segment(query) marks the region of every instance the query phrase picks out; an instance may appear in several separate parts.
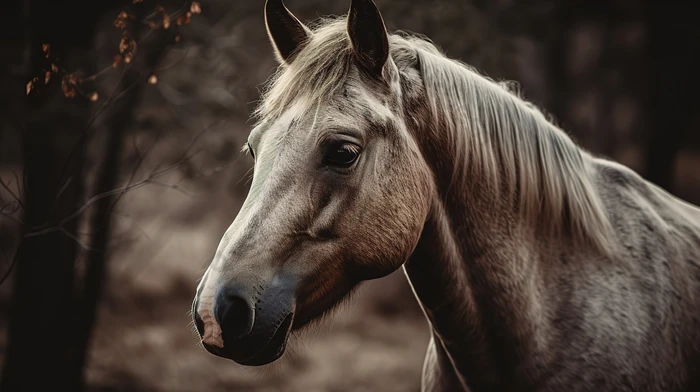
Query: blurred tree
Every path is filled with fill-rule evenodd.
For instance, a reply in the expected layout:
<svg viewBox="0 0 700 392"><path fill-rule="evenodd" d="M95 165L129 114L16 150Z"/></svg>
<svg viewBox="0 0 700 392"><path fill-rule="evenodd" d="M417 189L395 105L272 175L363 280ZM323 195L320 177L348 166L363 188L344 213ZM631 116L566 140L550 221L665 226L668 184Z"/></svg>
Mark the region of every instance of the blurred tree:
<svg viewBox="0 0 700 392"><path fill-rule="evenodd" d="M17 252L13 299L11 303L8 344L0 389L4 391L27 390L45 390L59 385L76 391L78 386L69 384L72 343L72 330L71 319L73 308L74 262L77 254L77 243L65 233L75 232L75 222L63 226L64 232L56 231L37 236L24 236ZM82 187L79 173L73 172L72 180L63 188L61 184L61 169L67 158L65 146L67 140L75 141L83 129L89 114L88 101L63 102L59 83L52 83L40 94L33 94L28 97L22 132L25 176L24 203L24 220L27 229L57 224L78 205ZM73 2L73 7L49 0L29 0L25 3L22 30L30 30L24 47L31 55L25 81L42 74L46 65L45 52L41 50L43 44L51 42L51 52L68 64L80 58L82 68L89 72L95 70L94 62L79 55L90 47L98 14L94 1Z"/></svg>
<svg viewBox="0 0 700 392"><path fill-rule="evenodd" d="M646 1L647 21L649 33L648 48L651 98L649 102L650 106L651 133L648 140L645 166L646 176L649 180L671 192L674 190L674 169L676 156L684 140L684 135L691 132L698 101L697 94L698 80L696 72L700 67L698 55L700 51L700 27L696 20L693 2L675 1L666 2Z"/></svg>
<svg viewBox="0 0 700 392"><path fill-rule="evenodd" d="M111 212L116 199L106 197L98 200L93 206L88 227L92 229L89 244L79 242L76 228L81 220L74 215L87 198L86 189L92 188L91 196L115 189L118 182L123 132L137 103L140 88L175 35L175 31L159 29L156 33L161 36L154 46L143 49L140 68L128 66L116 90L119 100L107 99L100 110L107 108L106 135L100 149L101 162L90 187L84 179L91 164L86 159L89 126L97 114L92 114L88 101L97 99L97 95L67 99L73 88L59 82L49 83L50 75L24 100L18 96L24 91L10 90L8 99L27 103L23 112L12 114L21 125L24 171L23 220L25 233L17 251L13 298L11 302L8 344L0 387L2 391L56 389L78 391L84 390L84 368L89 342L104 281ZM71 6L50 0L26 0L21 7L12 8L17 16L11 23L14 31L28 31L27 36L14 40L30 55L25 80L31 80L38 75L43 78L49 67L48 58L54 59L67 69L79 69L88 76L96 72L95 56L92 52L96 28L106 13L125 3L117 0L97 2L86 0L72 2ZM76 274L80 252L79 245L87 249L84 275ZM142 26L140 21L129 35L135 37ZM145 13L136 14L136 18L139 22Z"/></svg>
<svg viewBox="0 0 700 392"><path fill-rule="evenodd" d="M93 197L112 191L118 187L120 172L120 161L125 130L132 120L132 114L137 105L141 90L144 85L144 76L154 75L155 69L166 50L176 34L173 30L154 30L159 36L151 46L140 45L141 67L129 67L116 90L125 93L120 99L111 103L106 121L107 134L101 150L105 153L99 169L95 175L96 181ZM112 210L121 195L118 194L112 197L101 198L95 203L90 225L91 231L91 239L86 258L86 269L83 281L83 287L77 307L75 354L77 356L73 368L76 382L81 381L92 331L96 320L96 314L106 278L107 250L110 238ZM139 37L143 30L140 24L135 24L130 36ZM137 14L137 18L141 19L145 16Z"/></svg>

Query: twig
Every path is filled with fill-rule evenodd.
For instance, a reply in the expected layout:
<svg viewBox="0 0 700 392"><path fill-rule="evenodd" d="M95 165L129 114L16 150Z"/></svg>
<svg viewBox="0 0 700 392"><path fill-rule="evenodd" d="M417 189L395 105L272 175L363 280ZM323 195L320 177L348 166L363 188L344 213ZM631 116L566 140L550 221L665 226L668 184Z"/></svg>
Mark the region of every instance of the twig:
<svg viewBox="0 0 700 392"><path fill-rule="evenodd" d="M5 259L10 261L9 265L6 271L0 280L0 287L5 282L10 275L15 265L16 265L18 252L16 251L14 256L13 256L11 260L8 257L4 249L2 252Z"/></svg>
<svg viewBox="0 0 700 392"><path fill-rule="evenodd" d="M134 63L133 62L126 65L123 69L118 81L115 86L112 90L107 98L103 103L88 121L85 126L85 130L84 134L89 132L87 132L92 124L113 100L115 95L121 86L123 81L128 73L132 67Z"/></svg>
<svg viewBox="0 0 700 392"><path fill-rule="evenodd" d="M183 56L180 58L175 60L171 63L162 67L156 69L155 71L156 73L160 73L169 69L173 67L186 59L189 55L191 51L191 48L187 48Z"/></svg>
<svg viewBox="0 0 700 392"><path fill-rule="evenodd" d="M57 200L68 187L72 181L74 177L70 176L59 191L55 197L55 200Z"/></svg>
<svg viewBox="0 0 700 392"><path fill-rule="evenodd" d="M19 204L15 201L14 200L4 204L0 209L0 214L11 214L17 211L19 207ZM7 209L8 212L4 211Z"/></svg>
<svg viewBox="0 0 700 392"><path fill-rule="evenodd" d="M15 200L26 212L26 209L23 204L21 199L10 189L8 185L6 185L4 181L0 177L0 186L2 186ZM17 184L19 190L19 183L18 185Z"/></svg>
<svg viewBox="0 0 700 392"><path fill-rule="evenodd" d="M184 189L178 184L170 184L157 181L152 181L153 186L154 185L158 185L159 186L173 189L188 196L192 197L196 197L197 195L190 192Z"/></svg>
<svg viewBox="0 0 700 392"><path fill-rule="evenodd" d="M146 185L154 183L156 179L165 175L171 172L182 165L185 161L198 153L198 152L179 160L174 164L156 172L153 172L145 179L129 185L96 195L90 199L77 210L60 221L57 225L39 230L26 233L23 237L32 237L57 231L61 229L66 224L79 216L92 205L98 201L121 193L131 191L142 187Z"/></svg>
<svg viewBox="0 0 700 392"><path fill-rule="evenodd" d="M150 152L157 142L158 136L154 142L150 145L145 155L142 155L139 150L135 138L133 142L133 147L138 157L138 161L129 178L127 182L127 186L131 185L132 181L145 159L149 152ZM114 210L115 206L126 192L124 191L119 194L112 203L109 208L110 214ZM98 231L104 229L104 224L99 227ZM82 233L88 235L93 235L90 233Z"/></svg>
<svg viewBox="0 0 700 392"><path fill-rule="evenodd" d="M138 76L134 82L122 90L117 96L113 97L110 103L117 101L120 99L127 93L132 89L134 88L140 83L146 80L147 80L150 75L150 73L143 73L139 77Z"/></svg>
<svg viewBox="0 0 700 392"><path fill-rule="evenodd" d="M110 93L108 97L88 121L85 126L85 128L80 137L71 150L69 154L58 178L62 180L65 176L69 166L80 146L82 146L91 134L90 127L99 116L103 113L107 106L120 98L138 83L141 81L142 77L137 78L137 80L117 95L116 94L127 74L135 62L131 62L124 67L114 88ZM136 42L139 46L155 29L153 28L141 36ZM110 65L98 73L87 78L86 80L93 80L99 75L114 67ZM175 12L168 17L173 18L187 6L192 2L186 2ZM143 80L150 75L144 75Z"/></svg>
<svg viewBox="0 0 700 392"><path fill-rule="evenodd" d="M129 215L116 211L117 212L113 211L112 214L125 219L129 220L129 223L135 227L148 241L152 241L152 239L150 235L146 231L134 218Z"/></svg>
<svg viewBox="0 0 700 392"><path fill-rule="evenodd" d="M146 158L151 152L158 141L161 135L158 135L153 143L151 143L145 153L146 154L141 154L136 143L135 138L134 140L133 147L138 157L138 161L135 167L132 171L127 182L127 186L131 184L136 174L141 167ZM122 197L125 193L121 193L115 200L109 210L113 210L118 202Z"/></svg>
<svg viewBox="0 0 700 392"><path fill-rule="evenodd" d="M212 127L222 121L227 117L225 116L218 120L203 129L192 139L186 148L181 155L181 158L188 153L205 133L209 131Z"/></svg>
<svg viewBox="0 0 700 392"><path fill-rule="evenodd" d="M69 168L74 157L83 145L91 133L90 131L90 127L92 123L104 110L111 101L111 100L121 85L128 71L131 67L133 63L129 63L124 67L117 83L108 97L88 121L83 131L71 150L59 175L59 180L63 180ZM54 203L54 208L57 201L57 197Z"/></svg>
<svg viewBox="0 0 700 392"><path fill-rule="evenodd" d="M89 245L85 244L76 236L69 232L63 227L59 227L60 232L64 234L73 240L81 246L84 250L91 251L99 252L101 253L105 251L103 250L99 250L89 246Z"/></svg>
<svg viewBox="0 0 700 392"><path fill-rule="evenodd" d="M238 157L222 165L217 166L211 169L201 172L196 173L190 176L186 176L174 185L180 186L184 181L200 178L207 177L213 174L215 174L221 171L227 167L238 161Z"/></svg>
<svg viewBox="0 0 700 392"><path fill-rule="evenodd" d="M13 175L17 184L18 194L20 200L24 200L24 187L25 189L24 183L19 181L19 178L16 172L13 172ZM23 167L23 179L24 177L25 167Z"/></svg>
<svg viewBox="0 0 700 392"><path fill-rule="evenodd" d="M0 208L0 216L3 216L8 218L25 227L25 223L20 219L14 216L14 213L19 209L19 205L16 201L12 201L12 202L7 203ZM9 206L14 206L14 208L8 209L6 212L6 208Z"/></svg>

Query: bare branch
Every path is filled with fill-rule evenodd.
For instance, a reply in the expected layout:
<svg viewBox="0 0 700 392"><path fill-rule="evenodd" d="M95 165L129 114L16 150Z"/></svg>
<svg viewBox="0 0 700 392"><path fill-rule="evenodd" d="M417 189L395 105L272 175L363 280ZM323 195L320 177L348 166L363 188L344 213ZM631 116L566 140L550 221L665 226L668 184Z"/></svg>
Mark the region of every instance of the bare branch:
<svg viewBox="0 0 700 392"><path fill-rule="evenodd" d="M72 181L74 177L70 176L59 191L55 197L55 200L59 199L62 194L68 187Z"/></svg>
<svg viewBox="0 0 700 392"><path fill-rule="evenodd" d="M197 195L190 192L184 189L178 184L170 184L157 181L153 181L152 184L167 188L169 188L184 194L191 197L196 197Z"/></svg>
<svg viewBox="0 0 700 392"><path fill-rule="evenodd" d="M83 132L81 134L69 153L59 175L59 181L62 181L66 175L76 154L80 151L80 149L86 142L88 138L92 133L90 128L93 123L112 101L114 97L126 76L128 71L130 70L133 63L131 63L124 67L116 85L108 97L88 121ZM53 209L58 201L58 194L54 201ZM66 185L64 184L63 189Z"/></svg>
<svg viewBox="0 0 700 392"><path fill-rule="evenodd" d="M140 82L147 79L151 72L146 73L140 77L133 83L125 88L118 94L117 93L134 62L129 62L122 70L117 83L110 93L108 97L88 121L85 126L85 130L73 147L59 176L59 180L62 180L65 176L69 166L75 155L79 149L85 142L92 132L90 132L90 128L94 122L105 110L110 104L124 96L129 91ZM185 12L190 6L191 2L187 1L179 9L168 17L175 18ZM113 68L111 65L101 71L85 79L86 80L94 80L100 75ZM136 43L138 45L152 33L156 29L152 28L140 37ZM162 69L166 69L175 64L173 64Z"/></svg>
<svg viewBox="0 0 700 392"><path fill-rule="evenodd" d="M2 186L15 200L22 208L22 209L26 210L22 201L10 188L8 184L6 184L0 177L0 186ZM20 185L18 182L18 189L20 189Z"/></svg>
<svg viewBox="0 0 700 392"><path fill-rule="evenodd" d="M187 160L199 152L196 152L190 156L186 156L175 163L165 168L155 172L153 172L145 179L129 185L96 195L90 199L77 210L60 221L57 225L39 230L26 233L23 237L32 237L57 231L62 229L63 225L71 221L81 215L86 210L96 202L105 198L117 195L121 193L131 191L142 187L146 185L155 183L157 179L173 171L182 165Z"/></svg>
<svg viewBox="0 0 700 392"><path fill-rule="evenodd" d="M140 233L143 236L139 238L145 237L147 241L152 241L151 237L147 232L134 218L127 214L122 213L117 211L113 211L112 214L116 216L124 219L129 221L129 224L136 228Z"/></svg>
<svg viewBox="0 0 700 392"><path fill-rule="evenodd" d="M238 157L235 159L233 159L226 163L205 171L194 173L193 175L185 177L176 183L175 186L179 186L186 181L199 178L207 177L211 175L215 174L223 170L238 161Z"/></svg>
<svg viewBox="0 0 700 392"><path fill-rule="evenodd" d="M9 265L6 271L0 279L0 287L7 280L11 273L17 261L17 257L18 253L16 251L15 254L11 260L7 257L7 254L3 248L2 252L3 256L4 259L9 261Z"/></svg>
<svg viewBox="0 0 700 392"><path fill-rule="evenodd" d="M167 65L160 67L154 71L157 73L160 73L173 67L183 61L188 57L192 50L191 47L184 51L186 52L180 58L175 60L171 63Z"/></svg>
<svg viewBox="0 0 700 392"><path fill-rule="evenodd" d="M135 182L133 180L146 157L156 143L155 141L142 156L135 146L139 161L129 178L126 186L96 195L75 211L61 220L57 225L48 227L48 222L32 227L14 215L21 208L26 211L26 207L23 203L24 182L20 183L17 173L14 173L18 193L13 192L9 184L0 178L0 185L14 200L6 203L0 197L0 217L7 217L23 226L26 238L59 231L73 240L86 250L101 252L105 250L95 249L82 242L79 236L66 229L65 225L80 216L95 203L105 198L117 196L111 205L111 212L124 194L150 184L171 188L192 195L181 188L183 180L171 185L159 180L175 170L199 152L189 153L199 139L208 129L207 127L194 138L178 160L173 164L162 169L157 167L145 179ZM135 52L131 50L129 59L124 59L125 64L117 83L105 100L85 124L85 128L78 140L72 148L58 178L62 184L54 200L52 209L56 207L59 199L69 188L75 177L67 176L72 169L75 155L94 132L93 123L103 114L110 104L122 98L140 83L144 82L155 70L147 70L128 86L124 86L124 81L134 62L130 61ZM44 73L46 85L53 75L63 74L62 83L66 83L73 97L76 92L94 101L98 99L97 92L80 90L80 83L87 81L94 81L112 69L118 67L125 53L120 53L119 59L100 71L86 78L80 71L70 73L51 61L50 72ZM130 48L134 49L158 27L168 29L171 21L179 26L189 24L191 16L202 12L199 3L186 0L179 9L170 15L161 6L159 12L162 16L160 23L154 24L146 20L140 22L150 25L151 30L140 36L138 42L134 41ZM178 64L190 54L188 49L183 56L172 63L160 68L156 72L164 71ZM0 280L0 285L7 279L16 263L16 253L6 273ZM48 44L45 44L46 59L49 59ZM25 167L23 167L22 179L26 182ZM181 37L177 34L174 41L179 42ZM26 92L29 94L33 87Z"/></svg>
<svg viewBox="0 0 700 392"><path fill-rule="evenodd" d="M136 141L134 140L133 147L136 152L138 159L137 163L134 169L133 169L127 182L127 186L131 184L136 174L143 164L143 163L154 147L157 143L160 136L157 136L155 141L149 145L148 149L146 150L145 154L141 154L138 148ZM117 197L110 208L113 209L124 194L124 192Z"/></svg>
<svg viewBox="0 0 700 392"><path fill-rule="evenodd" d="M101 253L105 251L103 250L99 250L92 247L82 242L79 238L68 231L63 227L59 227L60 232L67 236L73 240L85 250L90 251L99 252Z"/></svg>
<svg viewBox="0 0 700 392"><path fill-rule="evenodd" d="M25 223L20 219L13 215L18 211L19 207L19 203L16 201L12 201L5 204L0 208L0 216L5 217L16 222L17 223L25 227Z"/></svg>
<svg viewBox="0 0 700 392"><path fill-rule="evenodd" d="M15 213L19 208L19 204L15 201L14 200L4 204L0 209L0 214L7 214L7 215Z"/></svg>
<svg viewBox="0 0 700 392"><path fill-rule="evenodd" d="M20 200L24 200L24 182L21 182L16 172L13 172L13 175L17 184L18 195L20 199ZM23 179L24 177L25 167L23 167Z"/></svg>

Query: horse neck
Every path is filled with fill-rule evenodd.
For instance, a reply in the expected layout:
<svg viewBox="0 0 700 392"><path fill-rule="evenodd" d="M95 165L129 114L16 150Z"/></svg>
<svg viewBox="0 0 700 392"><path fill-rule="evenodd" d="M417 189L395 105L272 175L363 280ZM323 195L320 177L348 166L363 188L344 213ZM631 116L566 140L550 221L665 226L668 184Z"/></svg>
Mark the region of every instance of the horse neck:
<svg viewBox="0 0 700 392"><path fill-rule="evenodd" d="M434 140L425 140L430 134L429 130L418 141L424 148L424 156L434 172L437 186L432 202L431 211L416 249L404 267L416 295L430 321L434 334L444 345L460 373L470 380L470 384L495 385L507 375L502 373L517 367L516 360L543 340L537 335L546 329L537 323L541 312L535 299L539 297L537 290L541 287L540 256L534 231L518 223L520 219L512 202L499 197L480 180L480 173L467 171L469 178L452 178L453 174L459 172L451 168L459 162L449 162L440 151L450 151Z"/></svg>

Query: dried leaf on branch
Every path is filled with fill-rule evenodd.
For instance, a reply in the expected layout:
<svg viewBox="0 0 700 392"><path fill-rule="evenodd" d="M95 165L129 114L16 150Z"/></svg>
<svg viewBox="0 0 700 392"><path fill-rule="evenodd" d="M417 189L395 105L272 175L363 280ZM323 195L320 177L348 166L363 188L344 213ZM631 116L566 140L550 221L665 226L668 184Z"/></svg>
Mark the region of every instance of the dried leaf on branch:
<svg viewBox="0 0 700 392"><path fill-rule="evenodd" d="M117 68L121 63L123 59L124 58L120 55L115 55L113 60L112 67Z"/></svg>
<svg viewBox="0 0 700 392"><path fill-rule="evenodd" d="M27 95L33 90L38 79L39 78L34 78L28 82L26 86L26 93Z"/></svg>
<svg viewBox="0 0 700 392"><path fill-rule="evenodd" d="M180 26L189 24L191 21L191 17L192 13L188 11L187 13L178 17L177 21L177 25Z"/></svg>
<svg viewBox="0 0 700 392"><path fill-rule="evenodd" d="M124 35L121 40L119 46L119 50L124 62L128 64L132 61L133 57L135 54L137 46L136 42L126 35ZM114 67L114 61L113 64Z"/></svg>
<svg viewBox="0 0 700 392"><path fill-rule="evenodd" d="M74 86L67 82L68 81L64 78L61 85L64 96L68 98L73 98L77 95L76 94Z"/></svg>
<svg viewBox="0 0 700 392"><path fill-rule="evenodd" d="M74 98L77 94L76 90L78 85L82 83L83 79L82 80L82 76L79 72L76 72L65 75L62 79L61 87L65 97L70 98Z"/></svg>
<svg viewBox="0 0 700 392"><path fill-rule="evenodd" d="M114 25L119 28L124 29L126 28L128 20L131 19L135 19L135 16L129 14L125 11L121 11L119 15L117 17L114 22Z"/></svg>
<svg viewBox="0 0 700 392"><path fill-rule="evenodd" d="M89 77L85 78L80 71L69 73L65 70L61 69L53 62L60 60L51 54L51 46L47 43L41 45L41 49L48 61L45 69L26 84L26 95L30 93L41 85L40 80L43 80L43 85L48 85L52 80L57 78L61 80L61 88L65 97L72 98L81 95L94 102L98 100L99 96L97 92L88 93L82 85L87 81L91 81L108 69L109 67ZM202 11L200 1L185 2L180 9L170 15L162 5L155 5L153 13L140 22L148 25L153 29L161 27L168 30L174 21L178 26L190 25L193 14L198 14ZM136 41L129 36L125 30L130 20L135 20L136 16L123 9L117 16L113 24L124 31L118 45L119 53L114 56L111 67L116 69L123 63L130 64L135 57L138 45ZM148 84L158 84L158 78L154 73L147 78ZM175 33L173 39L175 43L179 43L182 39L179 28ZM142 3L144 0L132 0L133 4Z"/></svg>

